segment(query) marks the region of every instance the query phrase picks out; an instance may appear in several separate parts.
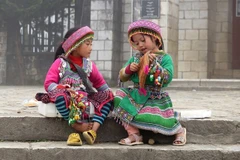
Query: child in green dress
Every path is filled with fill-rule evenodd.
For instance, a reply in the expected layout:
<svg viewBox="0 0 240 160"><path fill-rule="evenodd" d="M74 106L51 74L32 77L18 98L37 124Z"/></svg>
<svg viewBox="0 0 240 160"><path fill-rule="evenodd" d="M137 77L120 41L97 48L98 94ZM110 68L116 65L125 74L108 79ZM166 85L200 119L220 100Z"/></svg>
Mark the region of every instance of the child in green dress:
<svg viewBox="0 0 240 160"><path fill-rule="evenodd" d="M172 103L168 93L163 91L162 88L166 87L172 81L173 73L173 62L171 56L163 51L163 44L160 27L156 24L150 21L144 20L139 20L130 24L128 31L128 38L130 43L133 48L139 51L139 52L128 60L128 61L120 71L119 79L123 82L130 80L134 83L134 88L122 88L117 90L114 100L114 116L122 122L125 128L128 133L128 137L119 141L119 144L126 145L132 145L143 144L142 137L140 134L139 129L148 130L165 135L177 135L172 145L184 145L186 142L186 129L181 126L172 107Z"/></svg>

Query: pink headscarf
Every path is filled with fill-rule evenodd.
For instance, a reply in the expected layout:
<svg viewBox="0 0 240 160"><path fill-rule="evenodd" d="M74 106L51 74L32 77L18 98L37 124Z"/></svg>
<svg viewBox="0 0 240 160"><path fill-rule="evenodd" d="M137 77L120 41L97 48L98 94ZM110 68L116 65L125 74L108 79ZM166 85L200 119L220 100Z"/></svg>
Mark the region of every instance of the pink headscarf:
<svg viewBox="0 0 240 160"><path fill-rule="evenodd" d="M74 49L75 49L83 42L87 39L92 38L93 38L94 31L93 33L92 29L87 26L86 26L84 27L83 27L74 32L71 36L66 39L62 45L63 50L64 48L66 58Z"/></svg>
<svg viewBox="0 0 240 160"><path fill-rule="evenodd" d="M139 33L144 34L146 34L154 37L158 39L160 44L159 47L162 45L161 35L161 31L160 26L153 22L146 20L140 20L133 22L129 25L128 30L128 38L129 42L135 50L136 48L136 47L132 41L131 38L132 36Z"/></svg>

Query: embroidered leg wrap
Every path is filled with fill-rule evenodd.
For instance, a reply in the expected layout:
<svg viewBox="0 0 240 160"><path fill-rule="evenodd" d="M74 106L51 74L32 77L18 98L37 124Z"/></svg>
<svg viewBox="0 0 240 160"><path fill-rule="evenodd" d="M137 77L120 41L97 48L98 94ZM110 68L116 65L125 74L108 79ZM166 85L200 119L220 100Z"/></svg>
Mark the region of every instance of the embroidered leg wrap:
<svg viewBox="0 0 240 160"><path fill-rule="evenodd" d="M96 113L93 117L93 121L96 122L97 122L102 125L104 121L109 113L110 112L111 104L109 101L108 103L107 103L103 106L101 110L102 116L96 115Z"/></svg>
<svg viewBox="0 0 240 160"><path fill-rule="evenodd" d="M56 106L56 107L59 112L65 120L68 120L69 118L69 110L70 109L66 108L66 104L65 100L63 96L59 96L59 98L58 96L55 102Z"/></svg>

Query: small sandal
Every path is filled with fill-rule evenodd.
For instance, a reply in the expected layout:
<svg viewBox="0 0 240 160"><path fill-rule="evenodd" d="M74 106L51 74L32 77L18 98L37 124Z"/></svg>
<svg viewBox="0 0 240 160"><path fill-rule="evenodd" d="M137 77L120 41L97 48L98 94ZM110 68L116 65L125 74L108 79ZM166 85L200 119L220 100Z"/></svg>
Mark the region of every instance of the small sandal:
<svg viewBox="0 0 240 160"><path fill-rule="evenodd" d="M90 130L83 132L83 136L87 142L87 143L91 145L95 142L97 135L95 131L93 130Z"/></svg>
<svg viewBox="0 0 240 160"><path fill-rule="evenodd" d="M67 143L67 145L72 146L81 146L82 145L82 141L79 134L77 133L71 133L68 138Z"/></svg>
<svg viewBox="0 0 240 160"><path fill-rule="evenodd" d="M139 145L143 144L143 140L141 139L143 139L141 135L134 134L130 134L132 135L128 135L130 136L124 139L121 139L118 143L122 145L129 145L127 146Z"/></svg>
<svg viewBox="0 0 240 160"><path fill-rule="evenodd" d="M183 134L182 132L177 134L176 137L177 138L173 141L173 145L176 146L181 146L185 145L187 140L186 139L186 128L183 128Z"/></svg>

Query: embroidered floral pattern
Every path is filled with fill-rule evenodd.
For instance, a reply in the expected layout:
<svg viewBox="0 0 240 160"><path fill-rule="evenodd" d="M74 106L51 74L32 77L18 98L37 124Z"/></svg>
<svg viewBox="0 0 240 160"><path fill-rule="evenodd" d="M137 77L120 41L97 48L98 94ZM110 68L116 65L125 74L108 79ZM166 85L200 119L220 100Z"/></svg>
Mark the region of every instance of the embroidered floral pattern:
<svg viewBox="0 0 240 160"><path fill-rule="evenodd" d="M90 76L90 74L92 71L92 61L86 58L83 58L83 70L86 72L87 76Z"/></svg>
<svg viewBox="0 0 240 160"><path fill-rule="evenodd" d="M153 92L160 92L161 91L161 87L160 86L150 85L145 85L145 89L148 91ZM134 88L138 88L137 89L139 88L139 84L138 83L134 83Z"/></svg>
<svg viewBox="0 0 240 160"><path fill-rule="evenodd" d="M128 97L132 105L133 104L136 108L138 112L142 107L143 105L136 103L132 97L131 98L130 94L127 94Z"/></svg>
<svg viewBox="0 0 240 160"><path fill-rule="evenodd" d="M117 118L121 119L120 120L128 123L132 121L134 117L131 115L126 111L122 108L117 108L119 109L115 110L117 116L118 114Z"/></svg>
<svg viewBox="0 0 240 160"><path fill-rule="evenodd" d="M59 69L59 75L61 79L60 82L62 84L68 84L75 90L79 90L86 91L86 87L83 84L81 77L79 77L78 73L72 71L70 65L65 60L61 58L61 61ZM92 63L89 59L83 58L83 70L87 73L88 77L92 71Z"/></svg>
<svg viewBox="0 0 240 160"><path fill-rule="evenodd" d="M163 75L163 82L166 83L169 81L169 72L165 69L164 68Z"/></svg>

